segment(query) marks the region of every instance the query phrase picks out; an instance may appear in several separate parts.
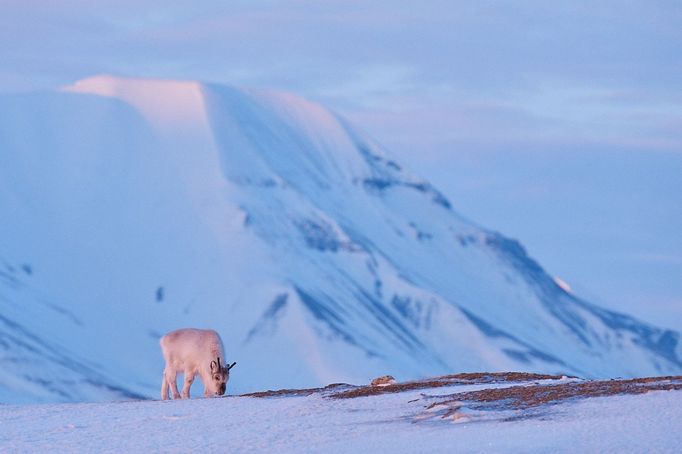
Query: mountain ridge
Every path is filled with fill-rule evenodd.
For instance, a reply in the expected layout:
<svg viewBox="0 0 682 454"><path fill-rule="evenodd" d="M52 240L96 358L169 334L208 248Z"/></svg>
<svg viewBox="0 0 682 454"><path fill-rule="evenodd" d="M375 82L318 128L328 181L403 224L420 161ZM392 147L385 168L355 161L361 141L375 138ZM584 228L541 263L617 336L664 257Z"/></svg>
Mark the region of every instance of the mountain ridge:
<svg viewBox="0 0 682 454"><path fill-rule="evenodd" d="M380 147L338 115L294 95L192 82L144 80L99 76L75 83L57 94L20 96L0 107L1 175L6 182L0 197L0 212L12 213L14 222L0 229L0 256L15 269L26 261L35 271L28 279L60 309L74 314L83 325L75 330L45 314L33 321L17 310L14 319L28 326L47 323L55 325L50 334L76 355L94 359L96 371L132 393L154 396L161 363L156 340L163 332L182 325L211 326L221 333L230 354L236 355L244 378L238 392L276 386L299 387L338 381L356 382L389 372L404 379L463 370L521 370L599 377L647 375L682 371L680 335L592 305L561 287L516 241L477 225L458 215L450 201L427 181L410 175ZM1 301L34 305L34 296L0 285Z"/></svg>

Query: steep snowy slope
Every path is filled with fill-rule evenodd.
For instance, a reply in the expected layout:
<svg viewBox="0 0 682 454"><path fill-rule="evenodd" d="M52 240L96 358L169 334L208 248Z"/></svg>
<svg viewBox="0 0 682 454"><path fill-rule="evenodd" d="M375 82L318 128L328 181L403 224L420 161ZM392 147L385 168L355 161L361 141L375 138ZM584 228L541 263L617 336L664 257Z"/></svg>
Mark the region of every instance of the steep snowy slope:
<svg viewBox="0 0 682 454"><path fill-rule="evenodd" d="M188 82L140 80L100 76L78 82L61 92L3 97L0 106L0 217L0 253L5 279L0 280L0 300L9 325L20 326L60 349L61 355L89 362L82 379L124 392L156 396L162 365L157 343L160 333L181 326L210 326L221 332L231 359L239 362L230 385L233 391L320 384L337 381L360 382L387 371L403 379L454 371L510 369L577 374L587 376L626 376L681 372L682 354L678 335L596 307L570 294L529 257L520 244L462 218L447 199L428 183L409 174L359 131L320 106L288 94L246 90ZM17 361L5 381L37 374ZM3 351L19 359L24 355L13 343L2 343ZM19 274L25 285L10 284ZM79 400L85 397L73 394L62 400ZM54 400L34 392L35 400Z"/></svg>

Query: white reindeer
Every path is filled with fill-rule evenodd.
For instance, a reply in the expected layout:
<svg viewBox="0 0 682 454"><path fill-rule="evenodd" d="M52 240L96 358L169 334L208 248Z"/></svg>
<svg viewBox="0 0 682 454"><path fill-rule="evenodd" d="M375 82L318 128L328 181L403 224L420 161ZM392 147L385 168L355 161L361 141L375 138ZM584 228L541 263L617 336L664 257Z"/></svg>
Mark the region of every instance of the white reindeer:
<svg viewBox="0 0 682 454"><path fill-rule="evenodd" d="M212 330L206 330L187 328L173 331L163 336L159 341L166 364L163 374L161 393L162 400L168 399L169 385L173 399L183 398L190 399L190 388L195 378L198 374L205 388L204 397L224 395L230 371L236 363L221 365L221 357L224 361L224 351L222 342L218 333ZM184 373L184 383L181 394L178 391L176 378L179 372Z"/></svg>

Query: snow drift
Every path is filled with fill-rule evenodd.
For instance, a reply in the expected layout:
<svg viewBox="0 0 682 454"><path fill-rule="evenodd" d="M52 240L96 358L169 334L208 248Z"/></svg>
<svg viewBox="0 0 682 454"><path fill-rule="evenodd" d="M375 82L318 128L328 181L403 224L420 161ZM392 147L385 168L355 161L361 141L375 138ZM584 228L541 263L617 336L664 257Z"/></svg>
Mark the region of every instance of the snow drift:
<svg viewBox="0 0 682 454"><path fill-rule="evenodd" d="M412 175L362 133L325 108L289 94L190 82L143 80L98 76L54 92L4 96L0 100L0 253L0 384L0 401L62 401L157 395L163 364L157 340L166 331L183 326L210 327L221 333L228 357L240 364L227 393L275 387L302 387L341 381L360 382L388 373L402 379L469 370L518 370L600 377L672 374L682 372L682 348L677 334L595 306L572 294L528 255L521 244L459 216L451 202L428 182Z"/></svg>

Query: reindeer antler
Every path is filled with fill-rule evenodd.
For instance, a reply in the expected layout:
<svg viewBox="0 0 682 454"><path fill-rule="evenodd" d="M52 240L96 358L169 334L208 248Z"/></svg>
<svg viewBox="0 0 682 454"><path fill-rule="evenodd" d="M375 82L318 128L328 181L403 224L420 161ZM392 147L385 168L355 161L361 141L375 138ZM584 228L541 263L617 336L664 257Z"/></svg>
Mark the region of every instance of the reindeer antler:
<svg viewBox="0 0 682 454"><path fill-rule="evenodd" d="M228 371L236 365L236 362L233 362L232 364L227 367L227 369Z"/></svg>

